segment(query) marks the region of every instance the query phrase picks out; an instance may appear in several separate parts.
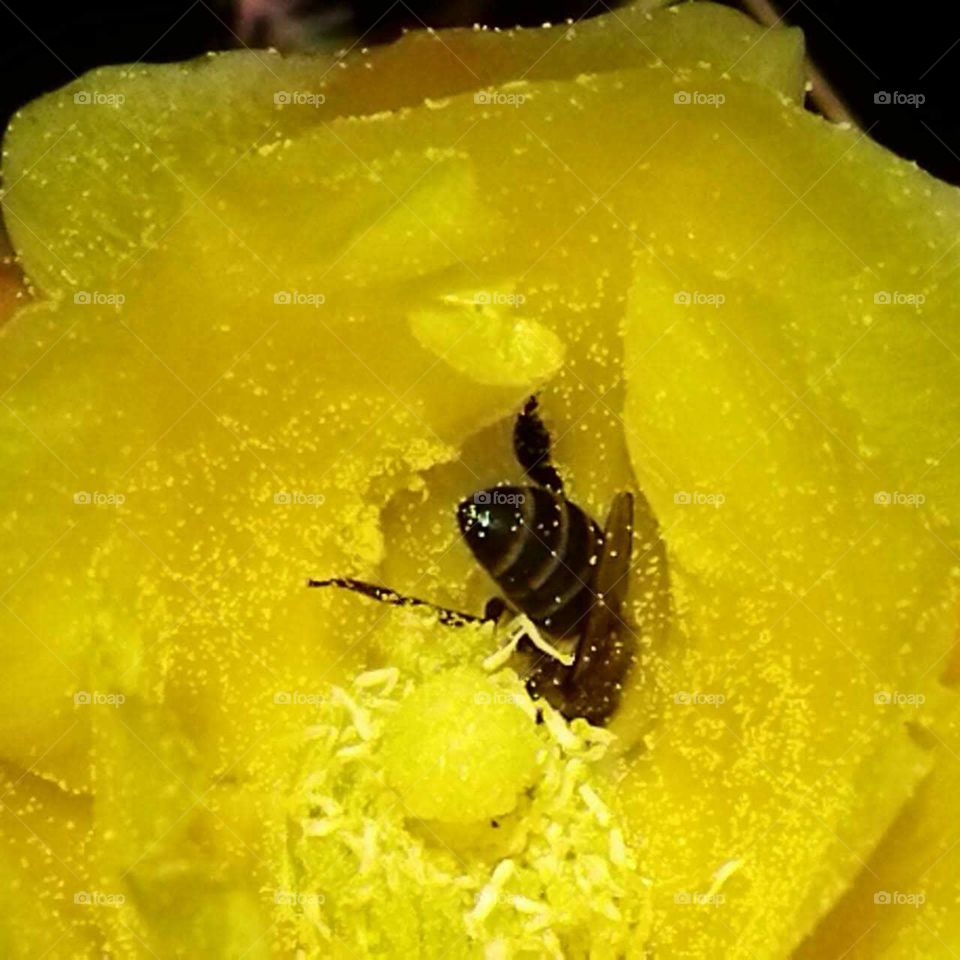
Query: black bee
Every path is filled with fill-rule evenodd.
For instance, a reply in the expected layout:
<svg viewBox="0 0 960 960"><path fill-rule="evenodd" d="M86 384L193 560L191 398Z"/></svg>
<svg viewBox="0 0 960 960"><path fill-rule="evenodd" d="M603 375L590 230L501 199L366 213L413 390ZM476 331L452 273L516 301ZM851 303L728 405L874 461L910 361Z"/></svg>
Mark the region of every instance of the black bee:
<svg viewBox="0 0 960 960"><path fill-rule="evenodd" d="M607 723L617 707L625 678L637 655L637 638L623 614L633 549L635 509L640 507L642 546L645 552L643 577L650 589L647 606L662 617L668 595L666 552L654 517L644 495L621 492L615 496L603 529L581 509L564 496L562 478L550 458L550 436L538 413L536 397L531 397L514 425L514 447L518 461L533 484L526 486L500 486L478 491L457 506L458 524L467 546L502 591L505 601L497 598L488 604L483 618L446 608L363 581L341 578L308 582L312 587L333 586L355 590L380 601L400 605L428 606L439 612L441 622L455 626L471 622L497 621L507 607L516 613L505 647L487 661L488 667L506 662L517 649L528 653L524 675L530 696L545 699L568 718L583 717L595 724Z"/></svg>

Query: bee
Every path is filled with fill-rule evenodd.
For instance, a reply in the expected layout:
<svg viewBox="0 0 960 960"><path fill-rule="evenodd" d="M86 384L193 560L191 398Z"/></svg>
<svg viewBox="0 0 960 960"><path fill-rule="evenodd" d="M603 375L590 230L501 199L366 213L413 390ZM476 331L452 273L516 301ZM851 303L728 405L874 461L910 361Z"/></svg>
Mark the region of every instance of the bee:
<svg viewBox="0 0 960 960"><path fill-rule="evenodd" d="M514 422L513 440L515 454L530 483L522 486L498 486L478 491L457 506L457 520L463 540L503 595L491 600L482 616L452 610L368 582L346 578L307 581L310 587L341 587L393 605L429 607L437 612L442 623L451 626L499 621L506 609L514 613L503 646L484 662L487 669L495 669L518 656L524 660L523 674L529 694L535 699L543 698L570 720L580 716L597 725L606 724L616 711L626 677L638 656L637 634L624 615L635 536L635 515L641 519L645 608L663 618L669 589L665 547L649 503L641 493L621 492L615 496L602 529L583 509L565 497L562 478L551 459L551 438L532 396Z"/></svg>

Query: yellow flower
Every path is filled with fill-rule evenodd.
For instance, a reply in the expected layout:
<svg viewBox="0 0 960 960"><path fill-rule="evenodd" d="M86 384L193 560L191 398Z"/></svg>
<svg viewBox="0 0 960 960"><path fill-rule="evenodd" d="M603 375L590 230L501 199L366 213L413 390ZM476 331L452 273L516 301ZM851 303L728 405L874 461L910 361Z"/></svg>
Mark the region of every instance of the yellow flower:
<svg viewBox="0 0 960 960"><path fill-rule="evenodd" d="M701 4L649 13L637 6L580 24L533 31L413 33L391 48L339 58L242 52L182 65L102 68L25 108L5 136L3 216L37 300L7 322L2 342L2 689L4 956L60 956L371 956L578 955L755 958L855 956L926 957L960 949L955 817L958 729L949 668L955 630L958 406L955 402L958 195L850 130L832 126L802 111L801 41L794 31L763 31L728 9ZM304 587L307 576L357 575L476 614L494 589L459 538L454 509L471 491L522 478L509 444L515 413L536 390L571 497L600 520L617 491L642 489L663 529L672 572L670 630L650 631L607 737L552 714L540 730L516 681L478 673L496 642L489 628L448 629L430 617ZM449 730L450 781L416 752ZM632 578L634 611L643 603L640 570Z"/></svg>

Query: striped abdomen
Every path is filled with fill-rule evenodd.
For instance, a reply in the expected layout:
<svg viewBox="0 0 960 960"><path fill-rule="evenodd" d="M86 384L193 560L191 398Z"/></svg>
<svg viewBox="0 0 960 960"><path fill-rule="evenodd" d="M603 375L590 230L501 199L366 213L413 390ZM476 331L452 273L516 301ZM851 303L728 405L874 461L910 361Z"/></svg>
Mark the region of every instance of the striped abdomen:
<svg viewBox="0 0 960 960"><path fill-rule="evenodd" d="M564 498L540 487L496 487L475 493L471 499L463 501L458 508L459 525L465 540L480 563L497 583L510 603L554 637L571 637L581 633L593 600L591 587L602 542L601 530L581 509Z"/></svg>

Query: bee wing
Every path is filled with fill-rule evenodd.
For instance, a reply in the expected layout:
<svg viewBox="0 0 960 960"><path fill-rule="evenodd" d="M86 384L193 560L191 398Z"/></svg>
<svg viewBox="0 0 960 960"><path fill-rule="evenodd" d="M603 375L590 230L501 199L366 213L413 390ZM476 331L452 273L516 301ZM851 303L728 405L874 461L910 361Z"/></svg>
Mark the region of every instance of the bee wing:
<svg viewBox="0 0 960 960"><path fill-rule="evenodd" d="M587 618L570 679L573 688L594 687L598 678L613 675L619 662L626 651L620 648L631 646L628 628L622 618L622 610L629 584L629 573L633 542L634 496L628 492L622 492L614 498L604 528L602 546L592 587L594 599Z"/></svg>
<svg viewBox="0 0 960 960"><path fill-rule="evenodd" d="M670 582L666 548L660 532L659 524L644 494L639 494L634 515L634 549L638 558L635 565L638 575L635 579L641 590L635 605L638 634L648 644L663 641L669 628L672 616Z"/></svg>
<svg viewBox="0 0 960 960"><path fill-rule="evenodd" d="M638 581L642 588L637 627L642 637L657 633L669 623L670 596L665 544L660 535L659 526L647 499L640 492L635 496L624 491L614 499L604 528L603 545L593 585L595 601L588 615L575 663L563 687L569 715L584 716L593 723L604 724L617 709L623 683L637 656L638 634L624 619L624 606L631 577L631 558L638 553Z"/></svg>

